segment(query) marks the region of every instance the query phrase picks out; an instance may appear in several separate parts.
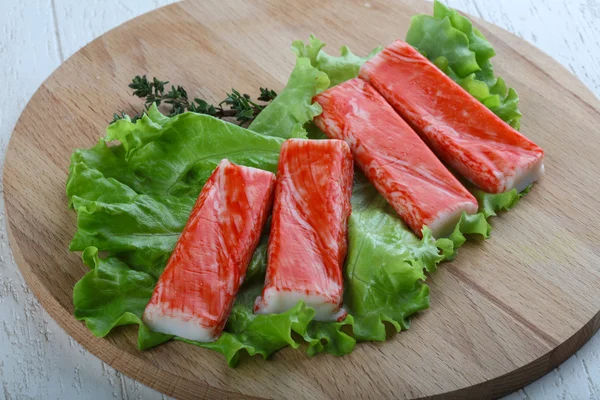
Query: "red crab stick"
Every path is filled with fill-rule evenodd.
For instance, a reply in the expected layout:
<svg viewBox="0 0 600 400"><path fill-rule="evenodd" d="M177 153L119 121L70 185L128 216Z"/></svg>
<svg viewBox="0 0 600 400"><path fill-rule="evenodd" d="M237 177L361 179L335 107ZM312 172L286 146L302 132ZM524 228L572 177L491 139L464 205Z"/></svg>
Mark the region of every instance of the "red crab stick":
<svg viewBox="0 0 600 400"><path fill-rule="evenodd" d="M420 235L424 224L430 228L434 237L442 237L450 233L460 218L462 212L475 213L478 207L476 200L445 167L406 122L401 119L393 109L377 91L363 80L355 78L319 94L315 99L323 108L323 112L314 121L330 138L343 139L349 144L356 162L382 195L416 234Z"/></svg>
<svg viewBox="0 0 600 400"><path fill-rule="evenodd" d="M371 83L408 123L412 125L440 158L475 185L487 192L498 193L516 188L520 192L543 175L543 150L508 125L431 63L410 45L401 41L396 41L362 66L359 76Z"/></svg>
<svg viewBox="0 0 600 400"><path fill-rule="evenodd" d="M224 159L216 168L203 188L163 273L144 312L143 319L151 330L179 336L187 339L205 342L216 340L222 331L232 307L238 290L244 279L248 264L257 244L270 208L276 175L269 172L233 164Z"/></svg>
<svg viewBox="0 0 600 400"><path fill-rule="evenodd" d="M347 223L351 210L350 200L353 176L353 164L350 150L345 142L337 140L312 140L290 139L283 144L278 167L278 179L276 188L268 252L268 262L265 286L261 297L256 300L254 309L256 313L281 313L293 307L301 300L316 311L315 319L322 321L342 320L347 314L342 308L343 286L342 266L347 252Z"/></svg>

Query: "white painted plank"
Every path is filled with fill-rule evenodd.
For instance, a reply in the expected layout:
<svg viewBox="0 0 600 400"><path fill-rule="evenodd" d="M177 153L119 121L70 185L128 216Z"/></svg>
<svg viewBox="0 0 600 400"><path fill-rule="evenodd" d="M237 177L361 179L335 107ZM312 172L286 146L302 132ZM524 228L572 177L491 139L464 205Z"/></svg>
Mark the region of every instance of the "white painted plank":
<svg viewBox="0 0 600 400"><path fill-rule="evenodd" d="M66 335L39 305L24 283L7 247L4 216L0 215L0 349L0 380L3 386L0 398L42 398L46 399L71 398L105 399L110 398L145 399L163 399L162 395L122 375L93 356ZM26 7L21 0L3 0L0 9L0 56L3 61L0 70L7 94L0 99L0 164L4 159L4 151L16 119L35 90L60 62L97 36L127 20L172 1L168 0L147 1L141 0L90 0L29 0ZM548 53L576 74L596 95L600 97L600 0L547 0L543 2L532 0L447 0L449 5L496 24L527 40ZM600 399L600 333L559 368L531 385L511 395L506 399ZM4 210L1 196L0 209Z"/></svg>
<svg viewBox="0 0 600 400"><path fill-rule="evenodd" d="M0 75L3 85L3 94L0 98L0 144L4 150L20 113L29 99L37 88L43 81L60 63L56 48L56 42L52 17L46 12L50 7L50 0L32 0L26 5L16 0L10 0L0 5L0 60L2 60Z"/></svg>
<svg viewBox="0 0 600 400"><path fill-rule="evenodd" d="M51 354L56 348L56 343L50 343L51 334L48 329L48 318L43 318L39 305L27 289L12 259L6 239L3 198L0 201L0 291L0 375L3 387L0 397L14 397L18 394L29 396L41 395L47 387L48 374L39 368L41 357L52 358ZM0 99L0 164L3 164L5 151L10 135L20 113L36 89L55 67L60 64L54 31L54 22L51 15L46 12L51 6L50 0L30 1L28 5L15 1L4 2L0 9L0 57L3 61L0 70L0 77L4 86L3 95Z"/></svg>

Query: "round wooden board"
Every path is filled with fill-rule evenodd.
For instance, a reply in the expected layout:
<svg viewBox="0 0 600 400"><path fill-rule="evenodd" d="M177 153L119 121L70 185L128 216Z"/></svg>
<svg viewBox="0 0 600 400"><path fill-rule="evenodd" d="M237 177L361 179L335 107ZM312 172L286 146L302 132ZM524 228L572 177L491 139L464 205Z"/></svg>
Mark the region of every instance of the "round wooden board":
<svg viewBox="0 0 600 400"><path fill-rule="evenodd" d="M352 354L341 358L325 355L308 358L304 352L284 349L267 361L255 358L245 360L235 369L229 369L220 354L175 341L145 352L136 350L136 330L122 327L104 339L95 338L72 316L72 287L86 271L78 255L66 251L75 230L75 213L67 208L65 185L71 149L92 146L102 134L113 111L139 106L139 101L131 97L126 85L135 74L163 77L193 90L195 95L217 101L232 87L254 94L261 85L280 90L293 66L294 57L289 48L294 39L306 39L311 32L326 42L330 53L345 43L358 54L365 54L374 47L405 36L411 14L431 11L431 5L417 0L383 1L278 1L198 0L175 4L133 20L99 38L69 59L42 85L23 112L12 137L6 159L4 182L11 248L25 278L46 309L66 331L98 357L128 375L167 394L182 398L258 397L281 398L404 398L453 394L477 398L501 395L516 389L548 372L579 348L600 327L600 286L599 255L600 229L598 163L600 143L595 134L600 124L599 101L575 78L542 52L499 28L479 21L479 26L498 51L494 67L519 92L524 115L522 131L546 150L546 176L514 210L495 219L493 237L484 243L467 243L455 262L443 265L431 279L431 309L416 316L412 328L384 343L360 343Z"/></svg>

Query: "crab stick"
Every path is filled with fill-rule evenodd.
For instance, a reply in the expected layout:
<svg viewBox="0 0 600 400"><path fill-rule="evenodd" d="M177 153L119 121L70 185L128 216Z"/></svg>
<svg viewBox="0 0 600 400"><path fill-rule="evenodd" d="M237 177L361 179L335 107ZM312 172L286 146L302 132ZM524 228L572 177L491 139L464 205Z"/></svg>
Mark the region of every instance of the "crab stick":
<svg viewBox="0 0 600 400"><path fill-rule="evenodd" d="M362 79L355 78L332 88L316 96L314 100L321 105L323 112L315 120L317 126L331 138L343 139L350 145L355 161L381 194L416 234L421 235L423 226L428 226L435 237L441 237L451 233L463 212L472 213L477 212L478 206L477 201L446 168L406 122L402 119L376 90Z"/></svg>
<svg viewBox="0 0 600 400"><path fill-rule="evenodd" d="M359 76L370 83L421 136L443 161L482 190L493 193L500 193L515 188L520 192L543 175L543 150L508 125L451 79L410 45L401 41L396 41L363 65Z"/></svg>
<svg viewBox="0 0 600 400"><path fill-rule="evenodd" d="M291 139L283 143L278 168L278 179L276 187L268 251L268 261L264 291L256 301L254 309L256 313L281 313L293 307L301 300L316 311L315 319L322 321L343 320L347 312L342 308L343 292L343 279L342 268L347 250L347 223L351 210L350 200L353 176L353 164L350 150L345 142L338 140L313 140Z"/></svg>
<svg viewBox="0 0 600 400"><path fill-rule="evenodd" d="M275 183L275 175L266 171L232 164L224 159L214 171L201 191L185 227L154 290L152 297L143 314L143 320L151 330L203 342L215 341L222 331L232 307L238 290L244 279L247 267L258 241L270 209Z"/></svg>

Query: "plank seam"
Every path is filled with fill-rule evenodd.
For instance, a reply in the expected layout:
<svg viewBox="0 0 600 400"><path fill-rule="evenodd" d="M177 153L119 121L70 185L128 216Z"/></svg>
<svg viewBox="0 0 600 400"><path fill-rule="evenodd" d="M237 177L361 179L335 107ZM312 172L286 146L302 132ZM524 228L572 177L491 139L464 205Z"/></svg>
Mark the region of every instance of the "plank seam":
<svg viewBox="0 0 600 400"><path fill-rule="evenodd" d="M519 322L552 348L556 348L560 344L554 338L542 331L511 307L503 302L469 277L462 271L451 264L444 267L465 283L472 287L480 294L496 306Z"/></svg>
<svg viewBox="0 0 600 400"><path fill-rule="evenodd" d="M57 48L58 54L61 64L65 61L64 54L60 37L58 25L58 19L57 15L56 10L55 0L51 0L52 16L54 30L55 38L57 44Z"/></svg>

